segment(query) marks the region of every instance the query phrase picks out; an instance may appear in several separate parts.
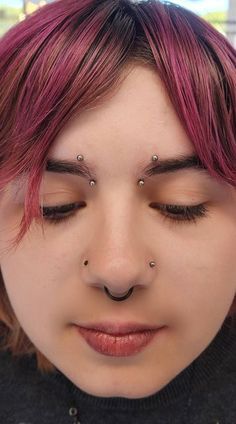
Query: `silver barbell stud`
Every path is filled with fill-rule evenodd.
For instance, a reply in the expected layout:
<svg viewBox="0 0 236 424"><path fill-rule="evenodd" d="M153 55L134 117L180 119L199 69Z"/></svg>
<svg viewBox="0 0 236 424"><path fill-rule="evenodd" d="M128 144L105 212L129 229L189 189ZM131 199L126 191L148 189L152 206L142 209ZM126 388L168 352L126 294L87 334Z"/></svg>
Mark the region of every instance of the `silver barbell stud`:
<svg viewBox="0 0 236 424"><path fill-rule="evenodd" d="M142 179L138 181L138 185L141 186L145 185L144 184L144 179L143 181Z"/></svg>
<svg viewBox="0 0 236 424"><path fill-rule="evenodd" d="M78 155L77 158L78 161L83 161L84 160L84 156L82 155Z"/></svg>

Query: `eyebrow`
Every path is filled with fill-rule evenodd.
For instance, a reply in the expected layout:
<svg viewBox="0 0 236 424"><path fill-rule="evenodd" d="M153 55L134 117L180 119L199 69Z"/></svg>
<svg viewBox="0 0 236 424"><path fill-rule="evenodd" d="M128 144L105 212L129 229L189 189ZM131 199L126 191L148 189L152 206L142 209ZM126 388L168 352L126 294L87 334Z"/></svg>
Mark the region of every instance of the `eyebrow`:
<svg viewBox="0 0 236 424"><path fill-rule="evenodd" d="M206 172L207 170L205 166L201 162L197 155L180 155L179 157L164 159L159 159L155 162L155 166L153 163L149 164L144 168L139 171L139 177L141 174L141 178L147 178L156 175L171 173L179 171L185 169L192 169ZM51 158L47 160L45 171L62 174L71 174L75 175L80 176L86 179L92 179L96 180L96 175L93 167L86 160L86 163L77 161L62 160Z"/></svg>

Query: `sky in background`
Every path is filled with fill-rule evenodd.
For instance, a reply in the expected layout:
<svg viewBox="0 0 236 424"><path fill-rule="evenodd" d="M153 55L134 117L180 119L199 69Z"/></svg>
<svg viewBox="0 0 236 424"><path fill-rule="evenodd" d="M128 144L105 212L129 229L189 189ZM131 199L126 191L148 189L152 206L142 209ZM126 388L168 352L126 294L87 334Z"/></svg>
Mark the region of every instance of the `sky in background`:
<svg viewBox="0 0 236 424"><path fill-rule="evenodd" d="M172 0L172 2L179 4L183 6L192 10L197 13L202 14L206 12L220 10L227 10L228 4L228 0ZM0 6L3 5L13 6L17 7L21 7L22 5L22 0L0 0Z"/></svg>
<svg viewBox="0 0 236 424"><path fill-rule="evenodd" d="M180 5L190 9L196 13L204 14L205 13L212 11L227 10L228 6L228 0L177 0L172 0L173 3L181 4Z"/></svg>

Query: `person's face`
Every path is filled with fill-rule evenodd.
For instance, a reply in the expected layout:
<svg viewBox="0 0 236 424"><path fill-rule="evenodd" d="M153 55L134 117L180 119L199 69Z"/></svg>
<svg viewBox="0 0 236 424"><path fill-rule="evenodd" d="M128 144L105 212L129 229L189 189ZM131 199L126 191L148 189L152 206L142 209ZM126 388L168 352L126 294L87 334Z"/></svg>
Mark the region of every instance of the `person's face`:
<svg viewBox="0 0 236 424"><path fill-rule="evenodd" d="M90 394L100 396L144 397L159 391L206 349L220 328L232 304L236 289L236 267L235 256L236 232L236 197L234 189L211 178L205 170L187 169L146 178L143 186L138 185L137 171L152 162L152 155L157 154L159 160L193 154L194 150L179 121L156 73L148 67L136 65L131 71L117 92L102 105L84 112L63 129L51 149L49 158L75 160L80 153L84 156L84 163L91 163L96 174L97 185L92 186L81 176L45 172L40 192L41 204L48 206L62 205L83 201L85 206L77 211L69 220L56 224L45 219L43 234L40 224L35 221L21 243L15 251L6 253L7 241L16 235L23 212L24 188L14 197L14 185L3 197L0 210L1 238L1 269L11 304L23 329L35 346L66 376L76 385ZM129 356L110 356L94 351L79 334L74 324L98 323L103 321L143 323L167 327L140 352ZM196 205L204 203L208 211L205 216L196 217L196 221L173 221L174 213L169 210L170 217L164 217L165 212L153 207L154 201L157 205ZM102 291L105 284L114 293L123 293L135 284L133 295L123 302L114 302ZM156 261L156 268L149 267L150 260ZM87 267L82 263L88 259Z"/></svg>

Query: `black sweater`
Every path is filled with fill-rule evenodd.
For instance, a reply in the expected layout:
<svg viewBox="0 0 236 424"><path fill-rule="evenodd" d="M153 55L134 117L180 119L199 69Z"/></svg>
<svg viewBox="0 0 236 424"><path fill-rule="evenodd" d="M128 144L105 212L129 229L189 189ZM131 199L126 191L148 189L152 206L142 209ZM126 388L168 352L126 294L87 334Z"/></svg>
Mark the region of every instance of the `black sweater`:
<svg viewBox="0 0 236 424"><path fill-rule="evenodd" d="M227 318L214 339L199 357L156 394L140 399L131 399L114 397L106 398L92 396L79 389L58 370L52 373L44 375L37 370L35 355L22 357L17 359L8 352L1 352L0 357L0 424L73 424L77 423L86 424L236 424L236 318Z"/></svg>

